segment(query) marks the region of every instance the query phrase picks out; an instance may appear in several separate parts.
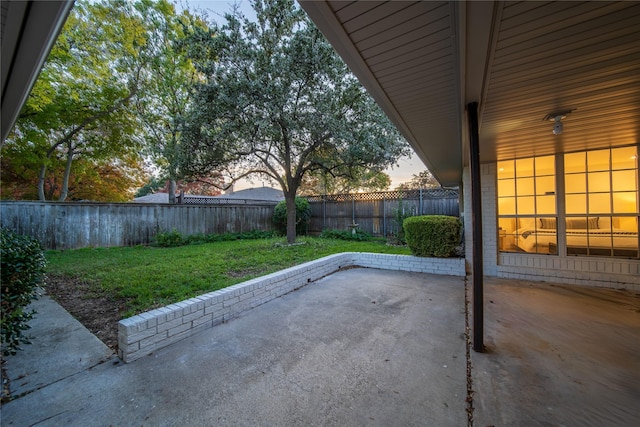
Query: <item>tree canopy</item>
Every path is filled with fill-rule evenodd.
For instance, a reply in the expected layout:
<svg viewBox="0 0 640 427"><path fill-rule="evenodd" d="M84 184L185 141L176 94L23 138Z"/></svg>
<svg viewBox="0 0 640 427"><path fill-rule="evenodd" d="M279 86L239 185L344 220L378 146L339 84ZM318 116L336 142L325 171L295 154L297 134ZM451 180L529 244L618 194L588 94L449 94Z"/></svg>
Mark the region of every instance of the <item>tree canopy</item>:
<svg viewBox="0 0 640 427"><path fill-rule="evenodd" d="M306 174L322 172L335 177L353 177L355 172L375 168L382 169L393 164L409 150L407 144L317 29L293 1L257 0L252 3L257 15L257 22L251 22L236 11L226 15L226 24L194 34L194 39L203 46L193 58L195 66L205 76L205 82L199 85L183 144L184 170L193 175L204 175L223 168L235 179L252 174L260 174L279 184L284 193L288 212L287 239L291 244L295 239L295 197Z"/></svg>
<svg viewBox="0 0 640 427"><path fill-rule="evenodd" d="M418 174L413 174L412 180L400 184L396 189L400 190L421 189L436 188L441 186L429 170L424 170Z"/></svg>

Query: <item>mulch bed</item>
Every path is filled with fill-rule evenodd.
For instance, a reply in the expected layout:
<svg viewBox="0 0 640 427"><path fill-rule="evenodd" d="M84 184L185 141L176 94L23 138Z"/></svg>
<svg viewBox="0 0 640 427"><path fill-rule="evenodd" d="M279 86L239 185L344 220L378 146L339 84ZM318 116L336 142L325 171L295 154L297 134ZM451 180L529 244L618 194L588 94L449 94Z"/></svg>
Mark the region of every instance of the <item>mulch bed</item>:
<svg viewBox="0 0 640 427"><path fill-rule="evenodd" d="M47 294L64 308L90 331L115 352L117 352L118 321L122 319L122 314L126 309L126 300L103 295L93 290L90 284L79 279L57 276L48 276L45 289Z"/></svg>

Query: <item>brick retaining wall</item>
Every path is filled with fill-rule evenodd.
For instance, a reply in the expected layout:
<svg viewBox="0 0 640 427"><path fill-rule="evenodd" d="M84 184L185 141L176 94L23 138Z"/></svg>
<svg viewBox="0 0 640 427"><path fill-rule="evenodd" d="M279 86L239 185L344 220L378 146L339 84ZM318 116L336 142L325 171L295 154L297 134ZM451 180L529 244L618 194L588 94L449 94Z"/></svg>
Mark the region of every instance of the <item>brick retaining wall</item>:
<svg viewBox="0 0 640 427"><path fill-rule="evenodd" d="M411 256L364 253L342 253L329 256L244 282L213 292L124 319L119 322L118 336L119 356L124 362L130 362L161 348L199 332L232 319L244 312L306 285L345 267L355 266L459 276L465 276L465 266L463 258L424 258Z"/></svg>

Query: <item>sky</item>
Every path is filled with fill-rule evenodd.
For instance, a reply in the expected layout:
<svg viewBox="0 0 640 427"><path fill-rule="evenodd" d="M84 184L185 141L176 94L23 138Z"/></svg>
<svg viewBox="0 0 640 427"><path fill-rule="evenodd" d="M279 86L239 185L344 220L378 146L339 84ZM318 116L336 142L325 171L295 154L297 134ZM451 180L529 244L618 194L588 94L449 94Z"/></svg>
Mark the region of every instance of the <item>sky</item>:
<svg viewBox="0 0 640 427"><path fill-rule="evenodd" d="M190 9L202 10L206 12L211 20L218 22L223 21L224 13L231 11L232 5L237 3L241 12L250 19L255 19L255 14L251 8L249 0L240 0L236 1L222 0L176 0L178 9L184 4ZM392 181L390 189L394 189L400 184L410 180L414 174L418 174L426 168L418 156L414 154L409 158L400 159L397 167L390 168L384 171L390 176ZM245 180L239 181L234 187L234 191L257 186L274 186L274 184L268 184L257 177L252 182Z"/></svg>

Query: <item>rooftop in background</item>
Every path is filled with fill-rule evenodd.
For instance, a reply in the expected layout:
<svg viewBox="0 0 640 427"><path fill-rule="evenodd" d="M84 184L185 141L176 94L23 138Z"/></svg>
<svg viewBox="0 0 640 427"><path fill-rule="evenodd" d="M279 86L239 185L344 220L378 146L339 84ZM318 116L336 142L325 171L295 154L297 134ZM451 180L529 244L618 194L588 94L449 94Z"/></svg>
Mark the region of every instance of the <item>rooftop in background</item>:
<svg viewBox="0 0 640 427"><path fill-rule="evenodd" d="M213 199L217 198L226 199L251 200L260 201L274 201L278 202L284 199L283 191L268 187L257 187L236 191L228 194L224 194L217 196L209 196L187 195L192 199L198 197L205 199ZM133 202L138 203L169 203L168 193L155 193L133 199Z"/></svg>

